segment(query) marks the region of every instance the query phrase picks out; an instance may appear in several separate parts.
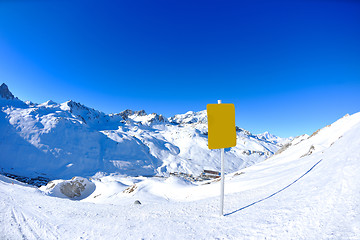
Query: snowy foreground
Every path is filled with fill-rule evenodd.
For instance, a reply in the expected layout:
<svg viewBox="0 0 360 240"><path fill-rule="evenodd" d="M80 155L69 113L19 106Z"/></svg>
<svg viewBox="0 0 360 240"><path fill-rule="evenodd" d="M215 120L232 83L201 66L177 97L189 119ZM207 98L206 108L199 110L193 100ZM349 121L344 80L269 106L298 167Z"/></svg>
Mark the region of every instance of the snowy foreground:
<svg viewBox="0 0 360 240"><path fill-rule="evenodd" d="M58 180L39 189L15 181L0 175L0 239L359 239L360 233L360 113L351 116L347 116L307 138L296 139L279 153L264 161L226 176L225 191L225 216L219 217L219 182L203 183L192 183L176 177L164 178L127 177L118 175L94 176L87 184L83 195L79 196L79 200L71 200L63 197L57 189L64 181ZM141 205L134 204L134 200L140 200Z"/></svg>

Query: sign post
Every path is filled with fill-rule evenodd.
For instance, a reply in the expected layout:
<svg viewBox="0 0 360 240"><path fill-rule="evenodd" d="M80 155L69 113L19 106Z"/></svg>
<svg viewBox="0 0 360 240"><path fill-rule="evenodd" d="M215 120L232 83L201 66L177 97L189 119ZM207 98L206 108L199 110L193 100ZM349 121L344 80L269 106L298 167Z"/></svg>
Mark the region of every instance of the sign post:
<svg viewBox="0 0 360 240"><path fill-rule="evenodd" d="M225 179L224 170L224 148L234 147L236 144L236 139L235 116L235 108L233 104L222 104L221 100L218 100L218 104L207 104L208 128L208 145L209 149L220 149L221 165L221 173L220 196L220 215L223 216L224 202L224 177Z"/></svg>
<svg viewBox="0 0 360 240"><path fill-rule="evenodd" d="M224 171L224 148L221 148L221 154L220 152L221 160L221 180L220 197L220 215L223 216L224 200L224 184L225 180ZM218 100L218 104L221 104L221 100Z"/></svg>

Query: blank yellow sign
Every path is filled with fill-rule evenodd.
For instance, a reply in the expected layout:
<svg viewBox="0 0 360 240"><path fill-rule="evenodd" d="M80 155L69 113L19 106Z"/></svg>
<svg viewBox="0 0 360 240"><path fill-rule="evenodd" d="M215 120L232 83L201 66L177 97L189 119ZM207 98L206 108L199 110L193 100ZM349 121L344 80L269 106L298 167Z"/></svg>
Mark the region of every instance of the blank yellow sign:
<svg viewBox="0 0 360 240"><path fill-rule="evenodd" d="M236 146L236 138L235 115L235 109L234 104L207 104L208 130L208 145L209 149L216 149L227 148Z"/></svg>

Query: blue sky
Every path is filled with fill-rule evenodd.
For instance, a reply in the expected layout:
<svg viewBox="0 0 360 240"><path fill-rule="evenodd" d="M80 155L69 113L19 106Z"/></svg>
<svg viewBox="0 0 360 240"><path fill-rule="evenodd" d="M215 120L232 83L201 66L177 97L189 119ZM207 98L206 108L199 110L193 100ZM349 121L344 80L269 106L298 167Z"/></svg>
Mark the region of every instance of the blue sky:
<svg viewBox="0 0 360 240"><path fill-rule="evenodd" d="M308 134L338 119L347 113L353 114L360 111L360 2L347 0L259 1L255 0L241 1L107 1L88 1L0 0L0 79L7 84L12 92L21 99L42 102L51 99L57 102L63 102L70 99L108 113L129 109L161 113L168 117L191 110L197 111L206 109L206 103L216 103L220 98L224 103L235 103L237 125L255 133L267 131L283 137Z"/></svg>

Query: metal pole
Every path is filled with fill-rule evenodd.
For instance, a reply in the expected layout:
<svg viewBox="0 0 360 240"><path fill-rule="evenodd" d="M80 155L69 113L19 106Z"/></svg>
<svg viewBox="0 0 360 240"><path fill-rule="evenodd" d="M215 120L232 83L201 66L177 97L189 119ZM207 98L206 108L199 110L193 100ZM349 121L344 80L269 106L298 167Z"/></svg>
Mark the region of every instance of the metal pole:
<svg viewBox="0 0 360 240"><path fill-rule="evenodd" d="M221 151L221 191L220 195L221 193L220 206L220 215L223 216L224 202L224 176L225 178L224 173L224 148L222 148Z"/></svg>
<svg viewBox="0 0 360 240"><path fill-rule="evenodd" d="M220 195L220 216L223 216L224 202L224 148L222 148L221 151L221 178ZM218 100L218 104L221 104L221 100Z"/></svg>

